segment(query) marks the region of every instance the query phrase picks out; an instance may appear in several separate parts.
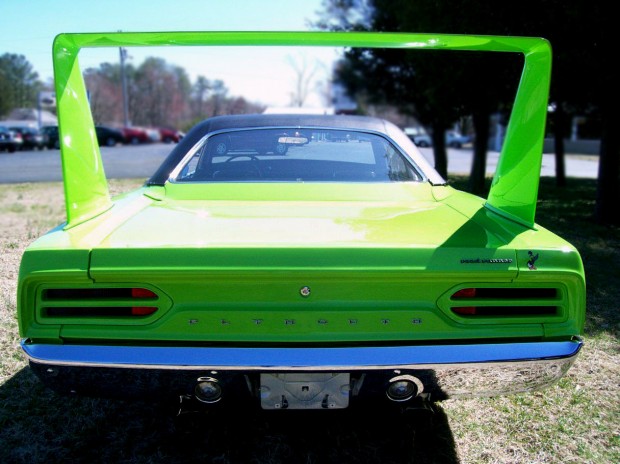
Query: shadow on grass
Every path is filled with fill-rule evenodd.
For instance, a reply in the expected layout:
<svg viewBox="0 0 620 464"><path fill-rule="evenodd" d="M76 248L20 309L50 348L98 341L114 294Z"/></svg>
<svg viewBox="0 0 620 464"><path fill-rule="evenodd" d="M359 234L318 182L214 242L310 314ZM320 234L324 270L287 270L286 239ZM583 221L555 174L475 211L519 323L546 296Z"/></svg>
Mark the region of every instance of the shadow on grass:
<svg viewBox="0 0 620 464"><path fill-rule="evenodd" d="M113 462L136 463L157 462L176 463L199 462L234 463L348 463L451 463L458 462L454 442L447 418L440 406L433 415L411 413L406 415L362 409L335 411L294 411L268 412L244 409L228 410L224 413L197 413L183 417L183 423L174 418L173 408L161 405L58 396L42 386L28 368L24 368L0 387L0 462L20 463L59 462Z"/></svg>

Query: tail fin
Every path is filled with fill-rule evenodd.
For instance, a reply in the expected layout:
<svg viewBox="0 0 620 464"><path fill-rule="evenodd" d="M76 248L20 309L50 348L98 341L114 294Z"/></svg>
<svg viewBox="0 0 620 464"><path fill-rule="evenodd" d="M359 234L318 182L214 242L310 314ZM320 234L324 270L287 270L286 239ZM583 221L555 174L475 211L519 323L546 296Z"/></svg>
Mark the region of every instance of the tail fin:
<svg viewBox="0 0 620 464"><path fill-rule="evenodd" d="M67 222L66 228L72 227L88 220L108 210L112 205L85 87L78 61L79 46L74 42L72 35L63 34L56 37L53 45L55 81L59 122L59 138L61 153L64 184Z"/></svg>
<svg viewBox="0 0 620 464"><path fill-rule="evenodd" d="M529 227L533 227L535 218L536 206L540 176L551 68L551 48L547 41L540 39L525 52L525 65L506 135L486 205L490 209Z"/></svg>
<svg viewBox="0 0 620 464"><path fill-rule="evenodd" d="M533 228L542 156L542 147L550 79L551 48L545 39L515 37L404 33L322 32L165 32L121 33L61 34L54 41L54 63L61 141L61 150L66 199L68 227L76 225L104 212L112 206L85 89L77 58L79 50L84 47L97 47L191 45L214 46L308 46L386 48L404 48L424 50L462 50L524 53L525 64L506 138L486 206L496 212Z"/></svg>

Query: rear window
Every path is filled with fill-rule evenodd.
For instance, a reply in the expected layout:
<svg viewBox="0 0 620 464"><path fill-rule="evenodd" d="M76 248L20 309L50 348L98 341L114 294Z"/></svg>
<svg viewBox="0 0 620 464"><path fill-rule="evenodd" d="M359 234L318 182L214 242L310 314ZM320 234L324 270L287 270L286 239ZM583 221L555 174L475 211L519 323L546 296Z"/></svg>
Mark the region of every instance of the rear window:
<svg viewBox="0 0 620 464"><path fill-rule="evenodd" d="M412 162L383 136L363 132L312 128L308 129L259 129L232 131L213 135L200 142L183 161L172 176L176 182L384 182L421 181L422 177Z"/></svg>

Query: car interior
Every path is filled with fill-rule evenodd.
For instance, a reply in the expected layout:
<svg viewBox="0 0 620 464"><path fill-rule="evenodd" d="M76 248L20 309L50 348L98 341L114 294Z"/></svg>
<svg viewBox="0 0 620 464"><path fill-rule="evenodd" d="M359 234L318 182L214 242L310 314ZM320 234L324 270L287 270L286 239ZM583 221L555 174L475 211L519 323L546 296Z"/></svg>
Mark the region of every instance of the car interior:
<svg viewBox="0 0 620 464"><path fill-rule="evenodd" d="M411 162L388 140L376 134L329 130L304 129L306 130L244 130L217 134L203 140L193 156L188 160L174 180L178 182L373 182L420 181L422 177Z"/></svg>

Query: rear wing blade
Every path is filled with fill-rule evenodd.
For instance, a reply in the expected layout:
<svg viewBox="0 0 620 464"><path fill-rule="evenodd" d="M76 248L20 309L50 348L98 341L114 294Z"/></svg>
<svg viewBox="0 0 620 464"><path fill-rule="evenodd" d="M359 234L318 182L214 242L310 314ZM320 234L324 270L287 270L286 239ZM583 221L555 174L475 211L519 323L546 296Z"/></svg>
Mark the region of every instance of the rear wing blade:
<svg viewBox="0 0 620 464"><path fill-rule="evenodd" d="M526 59L503 147L486 205L491 210L529 227L533 227L536 207L551 70L551 49L547 41L537 38L404 33L312 32L160 32L130 33L107 33L61 34L54 40L53 55L67 218L67 229L105 212L112 206L84 83L78 61L78 52L83 48L139 46L308 46L461 50L522 53Z"/></svg>

